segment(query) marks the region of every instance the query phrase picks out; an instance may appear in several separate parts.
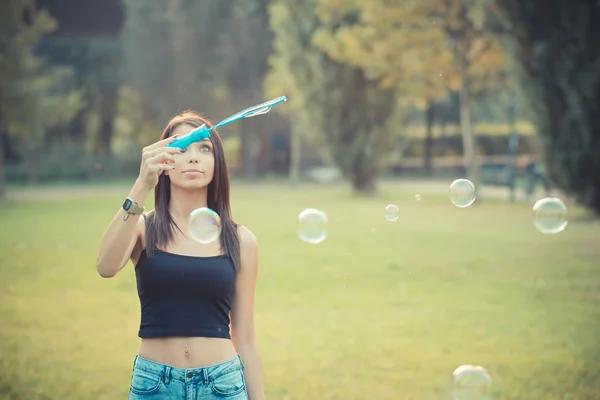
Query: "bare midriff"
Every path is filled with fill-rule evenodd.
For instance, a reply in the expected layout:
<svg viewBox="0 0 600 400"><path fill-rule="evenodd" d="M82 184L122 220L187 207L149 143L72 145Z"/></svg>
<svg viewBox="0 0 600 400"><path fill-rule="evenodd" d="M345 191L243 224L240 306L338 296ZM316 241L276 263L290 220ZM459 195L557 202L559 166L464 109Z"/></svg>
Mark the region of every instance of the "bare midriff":
<svg viewBox="0 0 600 400"><path fill-rule="evenodd" d="M138 351L140 357L162 364L182 369L207 367L234 359L237 355L233 342L229 339L219 338L193 337L166 337L164 338L143 338Z"/></svg>

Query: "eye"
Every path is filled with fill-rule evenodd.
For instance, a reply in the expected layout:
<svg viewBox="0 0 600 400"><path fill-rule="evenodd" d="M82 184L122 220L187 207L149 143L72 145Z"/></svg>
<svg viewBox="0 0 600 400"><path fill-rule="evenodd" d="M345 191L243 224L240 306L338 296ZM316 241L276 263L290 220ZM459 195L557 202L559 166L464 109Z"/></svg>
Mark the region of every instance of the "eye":
<svg viewBox="0 0 600 400"><path fill-rule="evenodd" d="M204 152L210 152L211 150L211 149L210 145L206 144L205 144L201 146L201 151Z"/></svg>

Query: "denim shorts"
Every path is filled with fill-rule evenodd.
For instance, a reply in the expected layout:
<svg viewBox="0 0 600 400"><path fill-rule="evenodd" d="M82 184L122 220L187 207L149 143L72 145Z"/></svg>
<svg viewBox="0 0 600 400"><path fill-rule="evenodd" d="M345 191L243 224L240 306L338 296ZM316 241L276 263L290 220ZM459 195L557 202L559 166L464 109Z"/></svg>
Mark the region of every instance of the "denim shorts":
<svg viewBox="0 0 600 400"><path fill-rule="evenodd" d="M248 396L243 371L245 367L239 354L236 358L216 365L200 368L180 369L148 360L136 355L134 362L130 389L129 400L156 400L160 399L169 400L205 400L219 399L236 400L248 400Z"/></svg>

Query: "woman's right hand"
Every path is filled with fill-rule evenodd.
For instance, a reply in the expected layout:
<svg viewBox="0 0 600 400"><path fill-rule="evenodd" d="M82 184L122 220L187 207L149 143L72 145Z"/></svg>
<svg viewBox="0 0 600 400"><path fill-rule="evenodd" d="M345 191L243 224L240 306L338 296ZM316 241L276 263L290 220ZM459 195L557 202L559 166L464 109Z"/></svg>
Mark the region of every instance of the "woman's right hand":
<svg viewBox="0 0 600 400"><path fill-rule="evenodd" d="M166 170L173 170L176 168L168 163L170 161L174 161L174 154L180 154L182 149L175 147L167 147L167 145L175 140L178 136L171 136L173 137L166 138L144 148L142 152L142 158L139 178L138 181L145 189L150 190L154 188L158 182L160 174Z"/></svg>

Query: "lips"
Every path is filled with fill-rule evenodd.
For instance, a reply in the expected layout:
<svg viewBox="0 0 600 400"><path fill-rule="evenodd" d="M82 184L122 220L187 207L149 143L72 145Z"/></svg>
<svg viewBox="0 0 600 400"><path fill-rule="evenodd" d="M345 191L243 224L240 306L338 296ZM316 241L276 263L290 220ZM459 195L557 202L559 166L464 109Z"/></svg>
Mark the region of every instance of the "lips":
<svg viewBox="0 0 600 400"><path fill-rule="evenodd" d="M203 172L197 169L187 169L189 170L184 170L183 173L201 173Z"/></svg>

